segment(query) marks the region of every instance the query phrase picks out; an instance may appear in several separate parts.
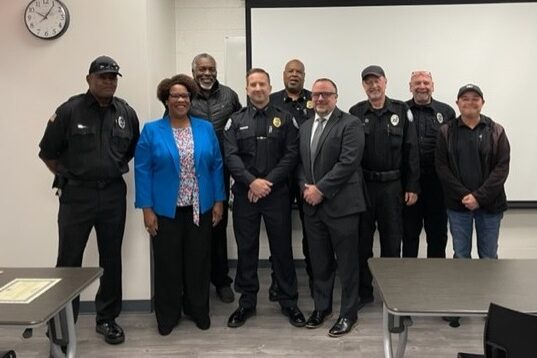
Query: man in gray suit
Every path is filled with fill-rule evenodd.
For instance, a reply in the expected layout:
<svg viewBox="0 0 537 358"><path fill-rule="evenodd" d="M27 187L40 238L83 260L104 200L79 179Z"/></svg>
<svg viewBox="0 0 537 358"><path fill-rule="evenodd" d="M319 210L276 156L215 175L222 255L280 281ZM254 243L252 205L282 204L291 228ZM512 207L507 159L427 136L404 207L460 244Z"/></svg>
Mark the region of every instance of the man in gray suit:
<svg viewBox="0 0 537 358"><path fill-rule="evenodd" d="M357 309L359 274L357 266L359 214L366 209L363 193L362 175L360 164L364 146L364 135L361 123L357 118L341 111L336 106L338 94L336 84L330 79L322 78L315 81L312 88L315 116L307 120L300 128L300 164L297 169L297 174L304 201L305 223L313 272L314 300L315 307L306 324L306 328L319 328L332 311L332 299L334 282L337 268L342 287L340 315L328 334L332 337L338 337L350 333L357 320Z"/></svg>

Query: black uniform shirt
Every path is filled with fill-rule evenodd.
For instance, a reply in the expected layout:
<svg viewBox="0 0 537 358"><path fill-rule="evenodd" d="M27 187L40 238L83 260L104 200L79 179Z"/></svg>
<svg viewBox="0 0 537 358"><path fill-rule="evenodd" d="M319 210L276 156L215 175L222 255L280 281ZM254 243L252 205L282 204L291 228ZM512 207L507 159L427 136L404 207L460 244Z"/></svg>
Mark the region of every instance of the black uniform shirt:
<svg viewBox="0 0 537 358"><path fill-rule="evenodd" d="M279 107L284 110L292 114L300 126L308 119L314 116L313 103L311 97L311 92L305 89L301 90L299 97L295 100L289 97L285 89L274 93L270 94L270 100L272 105Z"/></svg>
<svg viewBox="0 0 537 358"><path fill-rule="evenodd" d="M132 159L139 134L139 122L135 111L122 99L113 96L111 104L106 107L101 107L92 94L89 92L72 97L58 108L48 123L43 137L40 143L40 151L39 155L42 159L58 161L58 174L67 178L87 181L108 180L115 179L128 171L128 162Z"/></svg>
<svg viewBox="0 0 537 358"><path fill-rule="evenodd" d="M419 193L419 158L417 137L412 114L408 106L403 102L386 97L383 108L376 110L372 108L369 101L362 101L352 107L349 112L360 119L364 125L365 145L362 166L364 170L380 172L400 170L405 187L405 191Z"/></svg>
<svg viewBox="0 0 537 358"><path fill-rule="evenodd" d="M275 184L286 181L297 163L298 157L298 126L291 114L270 104L262 109L258 109L252 105L243 108L232 115L225 128L224 137L225 156L227 165L235 181L247 186L256 178L263 178Z"/></svg>
<svg viewBox="0 0 537 358"><path fill-rule="evenodd" d="M412 98L406 102L412 111L418 139L419 146L421 174L434 174L434 155L438 131L441 125L454 119L456 114L453 108L447 104L432 99L431 103L424 105L417 104Z"/></svg>

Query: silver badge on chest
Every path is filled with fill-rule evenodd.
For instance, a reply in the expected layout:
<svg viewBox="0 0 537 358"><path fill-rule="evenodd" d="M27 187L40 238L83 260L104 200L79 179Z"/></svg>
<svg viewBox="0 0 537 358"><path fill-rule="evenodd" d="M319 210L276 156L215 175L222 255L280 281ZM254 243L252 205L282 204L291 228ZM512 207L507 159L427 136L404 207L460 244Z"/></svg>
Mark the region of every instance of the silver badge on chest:
<svg viewBox="0 0 537 358"><path fill-rule="evenodd" d="M438 112L436 115L436 117L439 124L440 122L440 124L444 122L444 119L442 113Z"/></svg>
<svg viewBox="0 0 537 358"><path fill-rule="evenodd" d="M397 114L393 114L390 118L390 121L393 126L397 126L399 123L399 116Z"/></svg>
<svg viewBox="0 0 537 358"><path fill-rule="evenodd" d="M125 119L121 116L120 115L117 119L117 123L120 128L123 129L125 128L126 123Z"/></svg>

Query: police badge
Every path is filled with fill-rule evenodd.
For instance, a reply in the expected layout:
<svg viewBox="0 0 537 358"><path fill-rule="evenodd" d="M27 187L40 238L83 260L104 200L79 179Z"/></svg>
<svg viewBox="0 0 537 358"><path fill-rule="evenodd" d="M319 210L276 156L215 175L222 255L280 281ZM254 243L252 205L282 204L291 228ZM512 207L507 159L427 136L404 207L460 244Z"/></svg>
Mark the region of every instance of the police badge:
<svg viewBox="0 0 537 358"><path fill-rule="evenodd" d="M306 108L311 109L313 108L313 104L312 100L308 100L306 103Z"/></svg>
<svg viewBox="0 0 537 358"><path fill-rule="evenodd" d="M397 114L393 114L390 119L390 121L393 126L397 126L399 123L399 116Z"/></svg>
<svg viewBox="0 0 537 358"><path fill-rule="evenodd" d="M437 121L441 124L442 124L444 120L443 117L442 113L438 112L436 115Z"/></svg>
<svg viewBox="0 0 537 358"><path fill-rule="evenodd" d="M282 123L280 118L278 117L274 117L273 119L273 123L274 127L278 128L280 127Z"/></svg>
<svg viewBox="0 0 537 358"><path fill-rule="evenodd" d="M117 119L117 123L120 128L123 129L124 129L126 124L125 119L121 116L120 115Z"/></svg>

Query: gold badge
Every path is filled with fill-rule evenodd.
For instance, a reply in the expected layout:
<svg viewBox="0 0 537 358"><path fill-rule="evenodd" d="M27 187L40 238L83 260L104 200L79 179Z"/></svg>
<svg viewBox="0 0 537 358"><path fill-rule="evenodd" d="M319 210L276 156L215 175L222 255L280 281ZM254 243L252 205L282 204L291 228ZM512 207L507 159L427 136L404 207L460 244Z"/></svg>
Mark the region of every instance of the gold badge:
<svg viewBox="0 0 537 358"><path fill-rule="evenodd" d="M280 127L282 123L280 118L278 117L274 117L272 122L274 126L274 127L278 128Z"/></svg>
<svg viewBox="0 0 537 358"><path fill-rule="evenodd" d="M306 108L311 109L313 108L313 104L312 100L308 100L306 104Z"/></svg>

